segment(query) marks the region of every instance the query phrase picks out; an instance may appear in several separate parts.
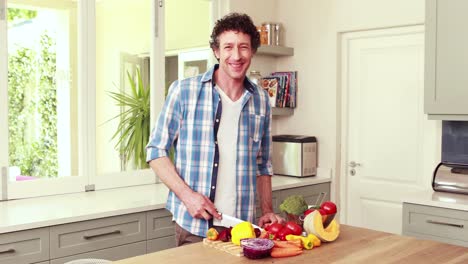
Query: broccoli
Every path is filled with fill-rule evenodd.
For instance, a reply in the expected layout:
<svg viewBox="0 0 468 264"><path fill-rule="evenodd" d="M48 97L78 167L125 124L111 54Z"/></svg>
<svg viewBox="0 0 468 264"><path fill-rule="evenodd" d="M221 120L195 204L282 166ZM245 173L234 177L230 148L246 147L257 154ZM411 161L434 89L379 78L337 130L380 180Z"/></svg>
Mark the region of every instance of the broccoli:
<svg viewBox="0 0 468 264"><path fill-rule="evenodd" d="M287 213L295 215L300 215L309 208L303 196L301 195L292 195L290 196L289 196L282 202L280 206L280 210Z"/></svg>

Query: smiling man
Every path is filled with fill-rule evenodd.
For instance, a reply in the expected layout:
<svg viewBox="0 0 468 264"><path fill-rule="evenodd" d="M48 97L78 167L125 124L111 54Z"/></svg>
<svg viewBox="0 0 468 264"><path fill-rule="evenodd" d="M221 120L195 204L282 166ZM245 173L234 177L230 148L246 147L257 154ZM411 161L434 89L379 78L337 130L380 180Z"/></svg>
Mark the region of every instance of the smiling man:
<svg viewBox="0 0 468 264"><path fill-rule="evenodd" d="M159 116L147 147L147 160L156 174L170 190L166 207L171 212L176 223L176 242L177 246L187 243L201 241L209 228L213 226L213 218L221 219L221 213L254 223L256 206L255 202L257 193L262 213L258 223L261 227L268 223L285 221L273 212L271 180L272 171L271 158L271 111L266 91L260 89L246 77L252 58L260 44L259 35L250 17L244 14L232 13L217 21L211 36L210 45L219 63L207 72L198 76L174 82L171 86L164 106ZM167 157L171 146L175 149L174 163Z"/></svg>

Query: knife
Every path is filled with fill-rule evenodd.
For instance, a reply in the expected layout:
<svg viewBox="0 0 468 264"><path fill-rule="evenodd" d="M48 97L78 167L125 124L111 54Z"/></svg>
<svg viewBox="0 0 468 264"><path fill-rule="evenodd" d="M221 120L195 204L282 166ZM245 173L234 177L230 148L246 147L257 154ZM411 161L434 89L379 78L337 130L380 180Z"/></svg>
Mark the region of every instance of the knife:
<svg viewBox="0 0 468 264"><path fill-rule="evenodd" d="M213 225L218 226L223 226L229 228L229 227L233 227L236 225L245 221L235 217L221 213L222 218L221 220L214 218L213 219ZM258 228L261 230L263 229L254 224L252 224L254 228Z"/></svg>

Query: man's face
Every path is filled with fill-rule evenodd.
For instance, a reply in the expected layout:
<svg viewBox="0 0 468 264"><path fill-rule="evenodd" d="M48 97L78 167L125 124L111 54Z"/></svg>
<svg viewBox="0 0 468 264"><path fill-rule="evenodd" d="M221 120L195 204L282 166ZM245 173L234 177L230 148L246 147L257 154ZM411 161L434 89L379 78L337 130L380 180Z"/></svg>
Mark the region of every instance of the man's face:
<svg viewBox="0 0 468 264"><path fill-rule="evenodd" d="M241 32L233 31L225 31L218 38L220 47L214 50L215 54L219 61L222 78L228 78L241 81L245 78L246 73L250 65L253 54L250 36Z"/></svg>

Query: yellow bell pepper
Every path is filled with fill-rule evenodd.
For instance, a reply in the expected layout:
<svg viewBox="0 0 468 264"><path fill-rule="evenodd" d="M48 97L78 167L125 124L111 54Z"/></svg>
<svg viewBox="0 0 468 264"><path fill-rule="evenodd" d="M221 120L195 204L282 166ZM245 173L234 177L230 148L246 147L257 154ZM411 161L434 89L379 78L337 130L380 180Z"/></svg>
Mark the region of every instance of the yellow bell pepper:
<svg viewBox="0 0 468 264"><path fill-rule="evenodd" d="M215 228L211 228L207 231L206 235L207 239L211 240L213 241L218 239L218 235L219 235L216 229Z"/></svg>
<svg viewBox="0 0 468 264"><path fill-rule="evenodd" d="M313 234L308 234L308 236L307 237L312 240L313 244L315 247L319 247L321 245L321 241L318 237Z"/></svg>
<svg viewBox="0 0 468 264"><path fill-rule="evenodd" d="M231 238L232 243L236 245L240 245L240 240L246 238L254 238L256 237L254 229L251 223L249 222L243 222L234 226L231 232L232 237Z"/></svg>
<svg viewBox="0 0 468 264"><path fill-rule="evenodd" d="M287 241L296 240L301 240L302 242L303 248L308 249L312 249L314 246L313 241L308 237L301 236L295 235L287 235L286 238Z"/></svg>

